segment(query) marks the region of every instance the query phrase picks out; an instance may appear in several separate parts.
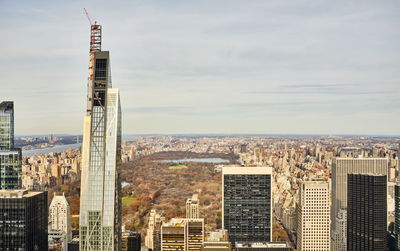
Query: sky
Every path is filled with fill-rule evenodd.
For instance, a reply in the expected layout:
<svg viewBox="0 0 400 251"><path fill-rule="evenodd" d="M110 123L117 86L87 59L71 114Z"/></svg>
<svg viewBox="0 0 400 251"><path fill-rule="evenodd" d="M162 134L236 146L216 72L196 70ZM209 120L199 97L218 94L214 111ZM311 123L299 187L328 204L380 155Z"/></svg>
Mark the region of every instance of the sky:
<svg viewBox="0 0 400 251"><path fill-rule="evenodd" d="M263 0L227 0L177 1L173 0L91 1L18 1L0 0L0 100L11 100L15 102L15 131L16 135L37 134L81 134L86 106L89 40L89 23L82 9L88 9L91 18L103 26L103 50L110 50L113 87L120 89L123 118L123 134L186 134L190 133L287 134L344 134L399 135L400 113L400 1L394 1Z"/></svg>

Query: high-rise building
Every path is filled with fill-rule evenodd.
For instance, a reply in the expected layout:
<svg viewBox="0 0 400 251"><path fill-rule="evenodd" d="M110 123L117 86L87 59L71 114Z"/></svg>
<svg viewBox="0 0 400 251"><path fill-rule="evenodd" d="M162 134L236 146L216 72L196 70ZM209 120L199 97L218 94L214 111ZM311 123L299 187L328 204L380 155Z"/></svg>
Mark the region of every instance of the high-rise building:
<svg viewBox="0 0 400 251"><path fill-rule="evenodd" d="M122 251L140 251L141 249L141 234L137 232L122 232Z"/></svg>
<svg viewBox="0 0 400 251"><path fill-rule="evenodd" d="M152 209L149 216L148 228L146 233L145 242L145 246L146 246L154 251L161 251L161 226L165 219L161 214L156 213L156 209Z"/></svg>
<svg viewBox="0 0 400 251"><path fill-rule="evenodd" d="M220 229L220 230L214 232L210 232L206 234L205 241L204 240L203 250L206 251L230 251L232 246L230 242L228 240L228 234L227 230Z"/></svg>
<svg viewBox="0 0 400 251"><path fill-rule="evenodd" d="M0 190L0 250L48 250L48 215L47 192L34 192L23 190Z"/></svg>
<svg viewBox="0 0 400 251"><path fill-rule="evenodd" d="M365 174L348 174L347 190L348 194L347 233L347 251L357 251L361 250L365 251L382 250L387 250L387 175Z"/></svg>
<svg viewBox="0 0 400 251"><path fill-rule="evenodd" d="M224 166L222 169L222 228L228 230L229 236L229 240L234 246L236 242L270 242L272 238L272 167L251 167L229 166Z"/></svg>
<svg viewBox="0 0 400 251"><path fill-rule="evenodd" d="M400 183L397 183L395 186L395 222L394 226L395 244L396 250L400 250Z"/></svg>
<svg viewBox="0 0 400 251"><path fill-rule="evenodd" d="M237 242L235 250L238 251L291 251L292 249L290 245L286 242L253 242L255 243L247 242Z"/></svg>
<svg viewBox="0 0 400 251"><path fill-rule="evenodd" d="M121 114L119 94L118 89L113 89L111 85L110 62L109 51L101 51L101 26L95 23L91 28L91 36L87 104L87 114L84 119L84 127L82 147L82 166L80 212L80 251L99 250L121 250L121 206L120 191L121 187L120 176L121 152Z"/></svg>
<svg viewBox="0 0 400 251"><path fill-rule="evenodd" d="M191 219L173 218L170 222L162 224L161 230L161 250L164 251L203 251L204 235L204 219Z"/></svg>
<svg viewBox="0 0 400 251"><path fill-rule="evenodd" d="M63 231L66 237L66 241L69 242L72 238L71 226L70 217L70 207L68 202L66 198L63 193L63 195L54 195L54 196L50 205L49 210L50 222L51 230L59 230Z"/></svg>
<svg viewBox="0 0 400 251"><path fill-rule="evenodd" d="M347 218L347 175L355 173L371 173L383 175L387 175L388 167L388 162L386 158L334 158L332 164L332 197L331 220L332 225L331 230L332 247L333 251L346 251L347 239L346 241L347 223L342 220Z"/></svg>
<svg viewBox="0 0 400 251"><path fill-rule="evenodd" d="M14 105L12 101L6 101L1 103L0 104L0 189L21 189L21 149L17 148L14 148Z"/></svg>
<svg viewBox="0 0 400 251"><path fill-rule="evenodd" d="M0 102L0 250L48 250L48 234L47 230L48 216L47 192L29 192L25 190L21 190L21 149L14 148L14 106L12 101Z"/></svg>
<svg viewBox="0 0 400 251"><path fill-rule="evenodd" d="M330 191L328 182L324 181L303 181L300 185L299 201L297 215L297 250L302 251L311 251L315 250L324 251L330 251Z"/></svg>
<svg viewBox="0 0 400 251"><path fill-rule="evenodd" d="M192 198L191 199L187 199L186 204L186 218L199 218L199 203L198 194L193 194Z"/></svg>

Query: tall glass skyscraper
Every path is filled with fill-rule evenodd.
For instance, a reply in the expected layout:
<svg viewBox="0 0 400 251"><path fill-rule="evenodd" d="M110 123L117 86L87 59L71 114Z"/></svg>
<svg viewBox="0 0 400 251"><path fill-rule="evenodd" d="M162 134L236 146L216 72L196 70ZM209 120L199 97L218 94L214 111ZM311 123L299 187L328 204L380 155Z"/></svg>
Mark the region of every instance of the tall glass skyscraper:
<svg viewBox="0 0 400 251"><path fill-rule="evenodd" d="M348 174L347 191L348 196L347 231L347 251L357 251L361 250L366 251L387 250L387 175L369 174Z"/></svg>
<svg viewBox="0 0 400 251"><path fill-rule="evenodd" d="M84 119L84 127L82 147L82 166L80 212L80 251L107 251L121 250L121 206L120 193L121 187L120 178L121 148L121 113L119 91L111 87L111 81L109 51L101 51L101 26L94 23L91 27L91 36L87 104L87 113Z"/></svg>
<svg viewBox="0 0 400 251"><path fill-rule="evenodd" d="M0 190L9 189L21 189L21 149L14 148L14 106L12 101L7 101L0 103Z"/></svg>
<svg viewBox="0 0 400 251"><path fill-rule="evenodd" d="M385 158L333 158L332 165L332 188L331 227L331 238L332 240L331 245L333 251L347 251L346 231L347 227L347 221L345 220L347 216L347 207L348 201L347 194L348 190L347 182L348 174L361 173L372 173L376 174L387 175L388 167L388 160Z"/></svg>
<svg viewBox="0 0 400 251"><path fill-rule="evenodd" d="M47 192L42 192L21 190L21 149L14 148L14 108L12 100L0 103L0 250L48 250L48 236L47 225L48 223Z"/></svg>

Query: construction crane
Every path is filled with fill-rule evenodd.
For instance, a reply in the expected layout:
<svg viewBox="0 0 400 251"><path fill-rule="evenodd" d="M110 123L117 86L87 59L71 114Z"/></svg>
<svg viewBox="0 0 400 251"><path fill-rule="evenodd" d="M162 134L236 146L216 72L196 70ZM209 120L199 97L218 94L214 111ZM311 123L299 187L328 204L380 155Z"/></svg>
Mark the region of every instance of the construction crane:
<svg viewBox="0 0 400 251"><path fill-rule="evenodd" d="M88 11L84 7L84 12L91 26L91 33L90 48L90 52L99 51L101 51L101 25L98 25L96 20L93 24L93 22L89 15Z"/></svg>
<svg viewBox="0 0 400 251"><path fill-rule="evenodd" d="M84 10L86 17L87 17L90 24L93 25L93 23L91 19L87 10L86 9L85 7ZM96 22L95 23L96 25Z"/></svg>

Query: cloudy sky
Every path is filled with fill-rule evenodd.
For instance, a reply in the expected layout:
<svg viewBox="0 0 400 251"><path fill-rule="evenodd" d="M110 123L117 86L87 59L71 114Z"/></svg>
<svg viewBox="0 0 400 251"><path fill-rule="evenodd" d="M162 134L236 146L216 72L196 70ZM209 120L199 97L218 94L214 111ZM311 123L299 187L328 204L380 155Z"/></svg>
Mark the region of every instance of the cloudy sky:
<svg viewBox="0 0 400 251"><path fill-rule="evenodd" d="M103 26L103 50L110 50L113 86L120 89L123 109L123 133L128 134L159 133L255 133L310 134L368 134L399 135L400 113L400 1L257 0L247 1L224 0L182 1L167 0L151 1L16 1L0 0L0 100L15 100L16 118L16 134L81 133L86 99L86 87L89 41L89 23L82 9L87 8L91 16Z"/></svg>

